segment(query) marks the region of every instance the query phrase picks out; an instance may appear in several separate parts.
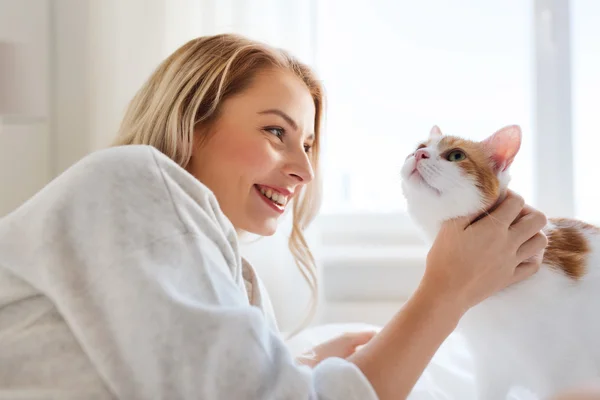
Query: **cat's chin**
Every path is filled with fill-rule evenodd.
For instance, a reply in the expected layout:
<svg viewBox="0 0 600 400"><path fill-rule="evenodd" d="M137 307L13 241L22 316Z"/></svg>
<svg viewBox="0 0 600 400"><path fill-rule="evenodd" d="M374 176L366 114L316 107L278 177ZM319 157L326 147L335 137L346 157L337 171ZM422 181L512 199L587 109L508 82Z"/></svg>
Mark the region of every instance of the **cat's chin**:
<svg viewBox="0 0 600 400"><path fill-rule="evenodd" d="M446 199L439 199L442 201L428 203L426 200L414 198L407 198L407 211L411 219L421 233L421 237L425 239L430 245L434 241L442 225L446 222L457 218L470 217L474 221L483 217L488 214L488 211L480 211L493 209L499 201L491 206L485 206L493 202L482 202L472 199L469 206L466 205L469 196L462 196L463 200L461 209L453 209L448 205L454 203L451 201L443 201ZM457 195L456 197L462 197Z"/></svg>
<svg viewBox="0 0 600 400"><path fill-rule="evenodd" d="M467 184L459 190L455 188L449 188L438 195L410 177L402 180L403 195L407 203L407 211L413 222L419 229L428 243L433 243L443 223L456 218L471 216L473 220L480 215L485 216L488 210L493 208L499 201L505 197L505 190L501 189L501 195L498 201L488 198L473 184Z"/></svg>
<svg viewBox="0 0 600 400"><path fill-rule="evenodd" d="M408 213L415 224L419 228L420 236L429 244L433 243L443 223L459 218L469 217L473 223L484 217L494 210L506 197L506 190L503 190L496 200L491 199L482 203L479 207L474 207L470 210L465 210L461 213L457 213L453 215L437 215L436 211L442 210L446 207L441 207L437 210L430 210L418 203L414 204L409 203L408 208Z"/></svg>
<svg viewBox="0 0 600 400"><path fill-rule="evenodd" d="M444 220L436 217L434 213L428 212L425 208L417 206L411 206L410 201L409 203L407 211L417 230L420 237L428 244L432 244L436 237Z"/></svg>
<svg viewBox="0 0 600 400"><path fill-rule="evenodd" d="M410 189L414 191L423 191L428 195L438 197L442 196L442 192L437 188L431 185L419 171L416 169L410 173L410 174L404 181L406 186L410 186Z"/></svg>

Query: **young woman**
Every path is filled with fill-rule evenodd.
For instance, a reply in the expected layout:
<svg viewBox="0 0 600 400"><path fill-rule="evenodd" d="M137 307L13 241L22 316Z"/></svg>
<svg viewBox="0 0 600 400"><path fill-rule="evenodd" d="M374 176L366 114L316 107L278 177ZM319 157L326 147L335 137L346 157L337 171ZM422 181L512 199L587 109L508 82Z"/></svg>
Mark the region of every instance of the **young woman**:
<svg viewBox="0 0 600 400"><path fill-rule="evenodd" d="M489 216L476 221L461 219L445 225L428 255L426 272L418 290L383 330L372 338L370 334L347 335L316 348L312 360L294 360L278 333L268 296L252 267L240 257L237 236L240 232L273 235L281 215L289 209L294 219L290 248L310 284L315 286L314 261L301 233L318 210L317 178L324 90L310 69L285 53L233 34L196 38L180 48L158 67L130 104L114 146L88 155L0 222L0 397L27 399L53 398L136 399L398 399L406 396L443 340L450 334L465 311L493 293L536 272L547 240L540 231L547 219L513 193Z"/></svg>

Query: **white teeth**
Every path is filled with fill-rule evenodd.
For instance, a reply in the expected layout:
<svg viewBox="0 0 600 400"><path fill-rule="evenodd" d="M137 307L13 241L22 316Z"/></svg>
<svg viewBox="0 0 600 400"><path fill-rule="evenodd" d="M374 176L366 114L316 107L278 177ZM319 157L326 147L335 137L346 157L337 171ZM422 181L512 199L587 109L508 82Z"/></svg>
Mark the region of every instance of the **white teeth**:
<svg viewBox="0 0 600 400"><path fill-rule="evenodd" d="M284 195L280 193L276 192L271 189L266 189L262 187L260 187L260 191L263 195L279 205L284 206L287 202L287 196Z"/></svg>

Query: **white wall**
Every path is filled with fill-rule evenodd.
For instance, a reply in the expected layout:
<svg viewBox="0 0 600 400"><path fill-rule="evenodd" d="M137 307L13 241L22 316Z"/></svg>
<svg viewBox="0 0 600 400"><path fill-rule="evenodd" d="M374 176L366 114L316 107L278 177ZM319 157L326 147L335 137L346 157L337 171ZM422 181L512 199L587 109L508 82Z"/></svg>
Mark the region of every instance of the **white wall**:
<svg viewBox="0 0 600 400"><path fill-rule="evenodd" d="M48 181L52 174L51 133L51 112L49 99L51 86L49 56L51 49L49 15L50 6L48 0L0 0L0 62L3 66L0 70L0 128L0 216L6 214L27 199Z"/></svg>
<svg viewBox="0 0 600 400"><path fill-rule="evenodd" d="M56 87L55 96L57 171L60 172L87 153L108 145L116 133L120 120L129 101L151 72L166 55L166 0L105 0L101 1L55 0L53 6Z"/></svg>
<svg viewBox="0 0 600 400"><path fill-rule="evenodd" d="M89 75L91 60L90 54L94 51L90 47L90 39L88 31L92 18L88 1L74 0L54 0L51 11L51 16L53 31L52 41L53 49L52 57L54 88L52 95L54 121L53 122L54 140L52 150L56 160L53 173L57 174L63 171L92 149L91 119L92 83Z"/></svg>
<svg viewBox="0 0 600 400"><path fill-rule="evenodd" d="M51 179L88 153L107 145L115 134L127 103L137 89L168 52L166 48L167 38L174 42L174 34L167 34L169 26L166 10L175 8L165 0L102 0L0 0L0 55L3 67L0 71L0 153L0 216L6 214L32 195ZM7 61L18 64L16 68L5 68ZM16 60L11 57L14 48L17 52ZM170 25L176 21L171 11Z"/></svg>

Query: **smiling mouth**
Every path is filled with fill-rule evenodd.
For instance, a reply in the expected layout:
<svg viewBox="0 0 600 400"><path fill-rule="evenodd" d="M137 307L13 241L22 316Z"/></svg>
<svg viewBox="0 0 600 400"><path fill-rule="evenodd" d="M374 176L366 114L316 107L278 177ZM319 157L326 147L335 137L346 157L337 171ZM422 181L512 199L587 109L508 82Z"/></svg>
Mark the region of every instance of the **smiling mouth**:
<svg viewBox="0 0 600 400"><path fill-rule="evenodd" d="M255 187L261 196L267 203L278 211L284 211L290 196L285 195L276 191L271 188L256 184Z"/></svg>

